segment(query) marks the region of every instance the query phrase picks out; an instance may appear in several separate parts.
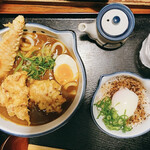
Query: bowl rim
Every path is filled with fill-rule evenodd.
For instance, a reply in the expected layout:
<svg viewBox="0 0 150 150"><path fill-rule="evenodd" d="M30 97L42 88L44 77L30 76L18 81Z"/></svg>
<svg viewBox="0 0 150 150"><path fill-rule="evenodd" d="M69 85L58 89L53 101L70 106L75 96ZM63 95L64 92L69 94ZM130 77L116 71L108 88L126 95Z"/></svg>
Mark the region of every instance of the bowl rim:
<svg viewBox="0 0 150 150"><path fill-rule="evenodd" d="M104 77L113 77L119 75L127 75L132 76L139 79L144 80L149 80L150 82L150 79L144 78L137 74L132 72L126 71L119 71L121 72L116 72L108 74L104 74L100 76L98 83L98 85L96 89L92 98L91 105L91 109L90 107L91 111L90 110L92 119L98 128L99 129L108 135L115 138L121 139L125 139L134 138L145 134L149 132L150 130L150 126L149 129L141 133L135 135L129 136L125 136L125 137L112 134L112 133L106 131L100 126L96 120L95 116L94 118L94 114L93 112L94 108L93 107L96 96L100 88L102 79Z"/></svg>
<svg viewBox="0 0 150 150"><path fill-rule="evenodd" d="M74 31L70 30L57 30L47 26L41 24L35 23L26 23L25 26L29 26L42 28L56 34L60 34L67 33L71 34L73 38L73 47L72 49L77 60L80 66L82 73L82 94L80 96L79 101L77 105L74 109L70 115L59 124L56 126L55 126L52 128L42 132L42 131L38 133L28 134L24 134L20 133L22 134L14 133L13 131L11 132L4 130L0 128L0 131L2 131L10 135L21 137L27 137L29 138L42 136L55 131L62 127L70 121L70 120L77 111L79 108L81 104L82 104L86 89L87 83L87 77L84 64L78 52L77 47L77 40L76 33ZM0 30L0 34L5 32L10 28L4 28Z"/></svg>

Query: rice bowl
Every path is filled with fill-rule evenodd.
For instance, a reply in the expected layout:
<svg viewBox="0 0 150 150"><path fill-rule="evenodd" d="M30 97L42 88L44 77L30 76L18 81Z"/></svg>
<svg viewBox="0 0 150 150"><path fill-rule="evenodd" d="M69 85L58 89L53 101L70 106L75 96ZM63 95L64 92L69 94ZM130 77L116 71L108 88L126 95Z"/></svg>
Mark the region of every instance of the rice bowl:
<svg viewBox="0 0 150 150"><path fill-rule="evenodd" d="M98 126L98 128L107 134L114 137L119 138L131 138L142 135L150 130L149 124L150 122L150 95L149 90L150 92L150 86L148 85L150 82L150 80L141 78L141 77L133 73L127 72L118 72L116 73L110 74L108 75L104 75L100 78L98 86L96 91L93 97L91 104L91 112L92 118L97 126ZM101 100L104 95L103 96L103 92L108 94L110 92L108 92L111 88L102 90L102 86L106 84L107 83L111 83L111 80L121 76L126 76L131 77L135 79L141 83L145 89L145 92L144 103L142 103L143 108L144 106L145 115L145 119L144 117L136 123L132 121L130 122L132 126L132 130L124 133L120 130L119 131L111 130L107 128L103 121L103 117L99 117L99 119L97 119L98 114L99 116L99 112L97 109L94 105L96 103ZM114 93L111 95L114 95L115 91ZM107 90L107 93L106 91L104 90Z"/></svg>

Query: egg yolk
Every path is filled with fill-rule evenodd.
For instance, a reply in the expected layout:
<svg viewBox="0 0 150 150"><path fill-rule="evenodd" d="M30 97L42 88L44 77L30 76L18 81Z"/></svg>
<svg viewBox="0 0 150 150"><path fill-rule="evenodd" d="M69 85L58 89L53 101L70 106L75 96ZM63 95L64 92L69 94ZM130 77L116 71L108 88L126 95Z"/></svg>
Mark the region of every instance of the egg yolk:
<svg viewBox="0 0 150 150"><path fill-rule="evenodd" d="M55 73L55 77L58 83L60 83L62 85L72 80L73 78L73 74L72 70L69 65L65 64L60 65L56 70Z"/></svg>

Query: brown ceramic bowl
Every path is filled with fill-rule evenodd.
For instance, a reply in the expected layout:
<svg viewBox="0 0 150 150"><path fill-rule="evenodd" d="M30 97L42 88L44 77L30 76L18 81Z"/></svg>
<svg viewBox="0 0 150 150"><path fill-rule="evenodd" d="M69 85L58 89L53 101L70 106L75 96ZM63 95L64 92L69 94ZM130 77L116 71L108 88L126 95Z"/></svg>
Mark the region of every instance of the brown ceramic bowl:
<svg viewBox="0 0 150 150"><path fill-rule="evenodd" d="M28 139L27 138L23 138L14 136L9 136L2 145L0 149L1 150L27 150L28 148Z"/></svg>

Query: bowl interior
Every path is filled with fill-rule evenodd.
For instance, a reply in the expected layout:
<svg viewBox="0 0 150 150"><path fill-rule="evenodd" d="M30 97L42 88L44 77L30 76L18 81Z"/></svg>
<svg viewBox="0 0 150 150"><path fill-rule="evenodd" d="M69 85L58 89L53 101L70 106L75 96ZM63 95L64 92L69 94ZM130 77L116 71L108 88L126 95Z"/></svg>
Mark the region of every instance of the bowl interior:
<svg viewBox="0 0 150 150"><path fill-rule="evenodd" d="M4 119L1 116L0 119L0 129L3 131L16 136L29 137L39 136L50 132L54 131L65 124L71 117L77 109L77 108L81 102L82 99L85 93L86 83L86 79L85 70L82 62L78 54L76 47L76 38L75 33L74 33L71 31L59 31L46 27L42 25L36 24L31 24L26 24L25 29L25 33L27 29L28 32L33 32L42 33L56 38L64 43L69 50L72 55L76 61L79 71L79 84L77 94L74 100L70 106L63 115L53 121L43 125L33 126L25 126L19 125ZM4 29L0 31L0 41L2 36L2 35L9 29Z"/></svg>
<svg viewBox="0 0 150 150"><path fill-rule="evenodd" d="M133 128L131 131L124 133L121 131L117 131L109 130L105 125L102 120L102 118L101 116L98 120L97 118L98 114L99 114L97 109L96 106L93 105L100 100L102 95L100 91L101 91L101 86L106 82L113 77L121 75L125 75L133 77L137 79L142 82L147 91L146 95L149 97L149 104L150 102L150 96L149 94L150 90L150 86L146 86L149 85L146 83L149 83L150 85L150 80L146 79L144 79L135 74L127 72L119 72L121 73L117 73L109 75L105 75L100 78L98 86L96 91L93 97L91 105L91 111L92 117L95 123L98 127L101 130L105 133L111 136L118 138L130 138L139 136L149 131L150 131L150 125L149 127L150 121L150 117L149 117L140 124L134 127Z"/></svg>

